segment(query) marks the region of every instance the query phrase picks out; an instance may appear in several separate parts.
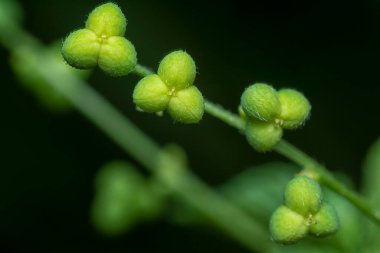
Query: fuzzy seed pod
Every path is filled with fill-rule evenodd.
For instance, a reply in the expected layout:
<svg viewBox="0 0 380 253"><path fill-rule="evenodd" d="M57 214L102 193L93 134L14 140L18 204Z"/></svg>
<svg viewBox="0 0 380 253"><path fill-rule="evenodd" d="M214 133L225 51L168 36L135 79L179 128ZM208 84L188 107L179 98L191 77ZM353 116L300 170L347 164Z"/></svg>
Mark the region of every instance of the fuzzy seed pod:
<svg viewBox="0 0 380 253"><path fill-rule="evenodd" d="M285 198L285 205L294 211L306 217L313 215L319 211L321 207L322 201L322 191L320 187L318 182L308 177L304 176L297 176L288 183L286 187L284 196Z"/></svg>
<svg viewBox="0 0 380 253"><path fill-rule="evenodd" d="M272 215L270 221L270 230L271 236L274 241L278 243L285 244L292 244L303 238L307 235L308 228L305 217L293 211L285 206L281 206L275 210L275 211Z"/></svg>
<svg viewBox="0 0 380 253"><path fill-rule="evenodd" d="M204 100L202 95L198 88L194 86L193 86L177 91L173 94L168 105L167 111L172 117L176 121L187 124L198 123L202 119L204 112Z"/></svg>
<svg viewBox="0 0 380 253"><path fill-rule="evenodd" d="M246 129L245 131L246 137L248 141L253 148L259 152L266 152L272 150L275 145L281 140L283 132L281 127L276 124L270 122L266 122L253 119L247 121Z"/></svg>
<svg viewBox="0 0 380 253"><path fill-rule="evenodd" d="M177 90L183 89L188 87L192 85L195 79L196 73L196 68L195 63L191 56L187 53L181 50L175 51L169 54L164 57L160 64L157 72L160 77L169 88L173 88Z"/></svg>
<svg viewBox="0 0 380 253"><path fill-rule="evenodd" d="M282 127L286 129L295 129L303 125L308 118L310 113L311 107L310 103L305 96L301 93L293 89L281 89L278 93L281 105L281 112L280 117L282 120Z"/></svg>
<svg viewBox="0 0 380 253"><path fill-rule="evenodd" d="M252 85L246 89L243 93L241 97L241 105L244 111L246 112L247 116L264 121L271 121L278 117L280 113L280 102L276 90L272 87L266 84L261 83L257 83Z"/></svg>
<svg viewBox="0 0 380 253"><path fill-rule="evenodd" d="M135 67L137 63L137 55L134 47L132 43L123 37L114 36L116 37L111 37L105 41L103 43L100 50L99 55L98 63L100 68L105 72L111 76L117 77L126 75L130 73Z"/></svg>
<svg viewBox="0 0 380 253"><path fill-rule="evenodd" d="M119 7L113 3L107 3L101 5L96 8L90 13L88 18L86 22L86 28L91 30L96 33L99 37L107 38L113 36L124 36L126 29L127 21L123 13Z"/></svg>
<svg viewBox="0 0 380 253"><path fill-rule="evenodd" d="M96 66L98 61L98 56L100 48L100 44L98 38L95 33L90 30L86 29L81 29L71 33L65 40L62 47L62 54L67 63L74 67L81 69L87 69L92 68Z"/></svg>
<svg viewBox="0 0 380 253"><path fill-rule="evenodd" d="M340 225L339 224L339 219L335 208L331 204L324 202L321 208L317 214L313 217L309 232L313 235L319 237L324 237L333 234L338 231Z"/></svg>
<svg viewBox="0 0 380 253"><path fill-rule="evenodd" d="M158 75L154 74L146 77L140 80L136 86L133 93L133 100L137 107L141 109L146 112L154 113L157 112L164 111L168 105L170 98L169 94L169 90L167 87L162 81Z"/></svg>

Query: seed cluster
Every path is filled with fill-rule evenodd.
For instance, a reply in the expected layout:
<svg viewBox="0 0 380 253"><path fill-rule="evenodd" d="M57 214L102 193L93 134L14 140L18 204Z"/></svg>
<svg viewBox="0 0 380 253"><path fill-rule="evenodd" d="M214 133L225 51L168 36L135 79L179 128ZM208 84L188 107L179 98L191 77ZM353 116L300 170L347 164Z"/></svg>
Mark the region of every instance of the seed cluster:
<svg viewBox="0 0 380 253"><path fill-rule="evenodd" d="M137 54L132 43L124 37L127 21L124 15L118 6L112 3L107 3L95 8L90 14L85 24L85 28L72 32L65 40L62 47L62 54L67 63L74 67L81 69L89 69L98 66L109 75L117 77L126 75L134 69L137 63Z"/></svg>
<svg viewBox="0 0 380 253"><path fill-rule="evenodd" d="M262 83L256 83L247 88L243 93L241 97L241 107L242 109L240 113L246 121L246 136L248 141L257 151L262 152L270 151L281 139L283 134L283 129L296 129L303 125L306 120L309 116L311 108L310 104L303 94L293 89L283 89L276 91L272 86Z"/></svg>
<svg viewBox="0 0 380 253"><path fill-rule="evenodd" d="M159 66L157 73L148 76L139 81L134 90L133 95L133 100L137 107L146 112L155 113L161 112L166 110L172 117L176 121L189 124L199 122L202 118L204 111L204 101L201 92L193 84L196 74L196 66L191 56L187 53L180 50L171 53L164 57Z"/></svg>
<svg viewBox="0 0 380 253"><path fill-rule="evenodd" d="M330 204L324 201L322 191L318 183L314 180L305 176L298 176L291 180L286 187L284 197L284 204L275 210L270 221L270 230L273 240L279 243L286 244L292 244L303 238L308 234L318 237L322 237L330 235L336 232L339 228L339 220L335 208Z"/></svg>

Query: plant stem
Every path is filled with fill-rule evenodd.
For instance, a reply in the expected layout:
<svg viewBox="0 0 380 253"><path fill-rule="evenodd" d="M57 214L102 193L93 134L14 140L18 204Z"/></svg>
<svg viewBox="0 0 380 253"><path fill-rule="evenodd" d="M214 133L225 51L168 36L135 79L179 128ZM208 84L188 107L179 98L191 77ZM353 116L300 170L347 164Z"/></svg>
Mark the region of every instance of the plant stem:
<svg viewBox="0 0 380 253"><path fill-rule="evenodd" d="M205 111L216 118L217 118L221 120L227 124L235 128L242 130L244 130L244 123L242 119L238 116L226 110L219 105L207 100L205 100ZM148 68L140 64L137 64L134 71L133 72L137 75L143 77L148 76L146 75L154 74L154 72Z"/></svg>
<svg viewBox="0 0 380 253"><path fill-rule="evenodd" d="M157 171L157 157L160 152L160 147L105 99L82 80L66 70L64 66L53 56L44 50L43 46L35 39L32 47L22 38L33 38L20 28L11 39L2 35L6 30L2 29L0 33L0 42L6 45L13 52L17 51L20 47L28 52L22 59L23 64L27 64L31 71L39 75L42 80L62 94L85 116L125 151L147 168L151 172ZM266 230L254 220L241 210L234 206L207 186L187 169L182 179L182 184L172 188L167 181L166 186L173 189L177 197L191 206L201 214L208 218L214 225L220 228L233 239L254 252L271 252L271 245ZM135 73L145 76L151 72L145 68L136 68ZM12 39L17 39L18 43L11 43Z"/></svg>
<svg viewBox="0 0 380 253"><path fill-rule="evenodd" d="M240 117L233 113L227 110L226 110L219 105L211 102L207 100L205 100L205 111L209 114L221 120L225 123L235 128L240 130L244 130L244 122Z"/></svg>
<svg viewBox="0 0 380 253"><path fill-rule="evenodd" d="M185 169L188 166L182 162L178 162L179 153L168 153L167 149L163 149L158 159L159 169L156 175L158 180L166 184L170 188L171 192L179 196L179 199L184 199L198 210L204 212L204 218L225 233L230 235L242 244L247 246L252 250L268 252L273 252L271 241L268 233L261 232L267 230L261 225L228 201L212 190L206 185L197 179ZM218 217L218 222L215 224L215 217ZM254 229L262 226L262 230ZM255 222L255 226L251 225Z"/></svg>
<svg viewBox="0 0 380 253"><path fill-rule="evenodd" d="M63 94L88 118L93 122L128 153L151 171L157 170L156 158L160 148L131 122L91 88L82 81L53 70L53 62L46 61L49 67L45 66L35 66L38 70L48 82ZM210 189L191 173L187 170L182 184L173 189L180 200L184 201L190 205L212 221L213 224L220 228L234 239L254 251L260 251L269 252L269 238L262 227L243 212L232 205ZM72 83L69 87L67 83ZM64 79L66 83L62 83Z"/></svg>
<svg viewBox="0 0 380 253"><path fill-rule="evenodd" d="M348 200L369 218L379 225L380 225L380 212L374 209L368 201L364 197L352 190L343 184L332 175L329 170L293 145L283 139L275 146L274 150L278 153L286 157L302 167L304 167L308 170L317 175L318 181ZM205 100L205 111L212 116L219 119L225 123L241 131L244 131L244 121L237 115L225 109L221 106ZM147 68L141 65L138 65L140 75L144 77L144 73L153 73L147 70Z"/></svg>
<svg viewBox="0 0 380 253"><path fill-rule="evenodd" d="M358 208L360 211L377 224L380 225L380 213L372 207L370 203L362 196L349 188L338 180L323 166L300 150L296 147L285 140L282 140L276 145L275 150L279 153L296 163L305 168L305 170L317 175L318 181L329 188L345 198Z"/></svg>
<svg viewBox="0 0 380 253"><path fill-rule="evenodd" d="M138 63L133 71L136 75L143 77L148 76L146 75L154 74L154 72L150 69L142 65L139 64Z"/></svg>

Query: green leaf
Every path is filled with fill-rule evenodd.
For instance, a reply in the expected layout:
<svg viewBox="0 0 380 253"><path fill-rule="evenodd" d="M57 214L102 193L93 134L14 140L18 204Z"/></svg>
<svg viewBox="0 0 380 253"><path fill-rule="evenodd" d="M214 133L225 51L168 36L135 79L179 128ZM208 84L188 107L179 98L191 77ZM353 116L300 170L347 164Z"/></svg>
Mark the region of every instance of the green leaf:
<svg viewBox="0 0 380 253"><path fill-rule="evenodd" d="M289 181L293 178L300 169L293 164L274 162L258 166L251 167L233 178L220 187L220 191L231 201L246 211L257 220L268 226L270 217L274 210L283 203L283 196L285 187ZM364 217L348 202L340 196L328 190L324 189L324 199L335 206L341 223L341 228L337 233L327 238L313 238L309 237L295 245L288 245L286 246L276 245L276 252L286 253L309 252L321 253L356 252L363 246L362 235L357 231L363 231L363 223Z"/></svg>
<svg viewBox="0 0 380 253"><path fill-rule="evenodd" d="M374 206L380 209L380 138L371 146L368 152L364 162L363 169L363 192L369 199Z"/></svg>
<svg viewBox="0 0 380 253"><path fill-rule="evenodd" d="M324 190L325 201L326 201L333 205L336 209L340 222L340 227L338 231L333 235L328 238L324 239L324 243L331 245L338 249L342 252L359 252L363 247L363 234L359 231L365 231L364 223L366 219L352 204L342 197L334 192L326 189Z"/></svg>
<svg viewBox="0 0 380 253"><path fill-rule="evenodd" d="M365 194L373 206L373 207L380 211L380 139L378 139L370 148L364 161L363 168L363 183L362 181L363 189L362 189L364 196ZM369 223L369 229L366 229L367 235L367 241L365 245L367 245L368 252L380 252L380 239L379 241L380 228L372 223Z"/></svg>
<svg viewBox="0 0 380 253"><path fill-rule="evenodd" d="M297 166L286 163L275 162L252 167L237 175L225 183L220 187L220 191L230 200L247 211L247 212L265 225L267 225L271 215L274 210L283 203L283 192L287 183L292 179L299 169Z"/></svg>

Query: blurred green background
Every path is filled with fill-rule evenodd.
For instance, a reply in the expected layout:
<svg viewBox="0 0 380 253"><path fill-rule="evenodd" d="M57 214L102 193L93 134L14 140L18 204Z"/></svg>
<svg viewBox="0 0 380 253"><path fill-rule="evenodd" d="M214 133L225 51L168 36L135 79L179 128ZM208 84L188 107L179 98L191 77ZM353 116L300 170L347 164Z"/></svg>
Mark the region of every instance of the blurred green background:
<svg viewBox="0 0 380 253"><path fill-rule="evenodd" d="M126 36L136 47L140 63L156 69L161 58L173 49L186 49L196 61L199 74L196 79L196 84L207 98L235 111L243 89L251 83L258 81L268 82L276 87L293 87L303 92L310 100L313 106L311 119L302 130L285 134L286 138L333 170L349 173L359 187L362 160L369 146L379 135L378 105L380 88L380 3L376 1L283 0L255 1L170 1L118 0L129 21ZM0 192L0 252L147 252L153 250L171 252L248 252L222 236L199 229L179 227L163 221L143 225L119 238L104 238L96 233L90 223L88 214L93 194L93 179L100 166L112 159L121 159L136 163L77 112L55 115L39 105L31 94L18 84L9 63L9 52L0 47L0 81L3 88L0 102L2 158ZM285 160L276 154L258 154L252 150L240 134L207 114L199 125L177 125L168 117L161 118L137 112L131 100L131 93L138 78L134 76L113 79L96 70L88 81L142 129L161 144L175 142L183 146L188 153L193 171L209 184L217 185L250 166L273 160ZM82 26L87 14L102 1L36 1L20 1L24 9L24 25L26 29L47 44L65 36L71 31Z"/></svg>

